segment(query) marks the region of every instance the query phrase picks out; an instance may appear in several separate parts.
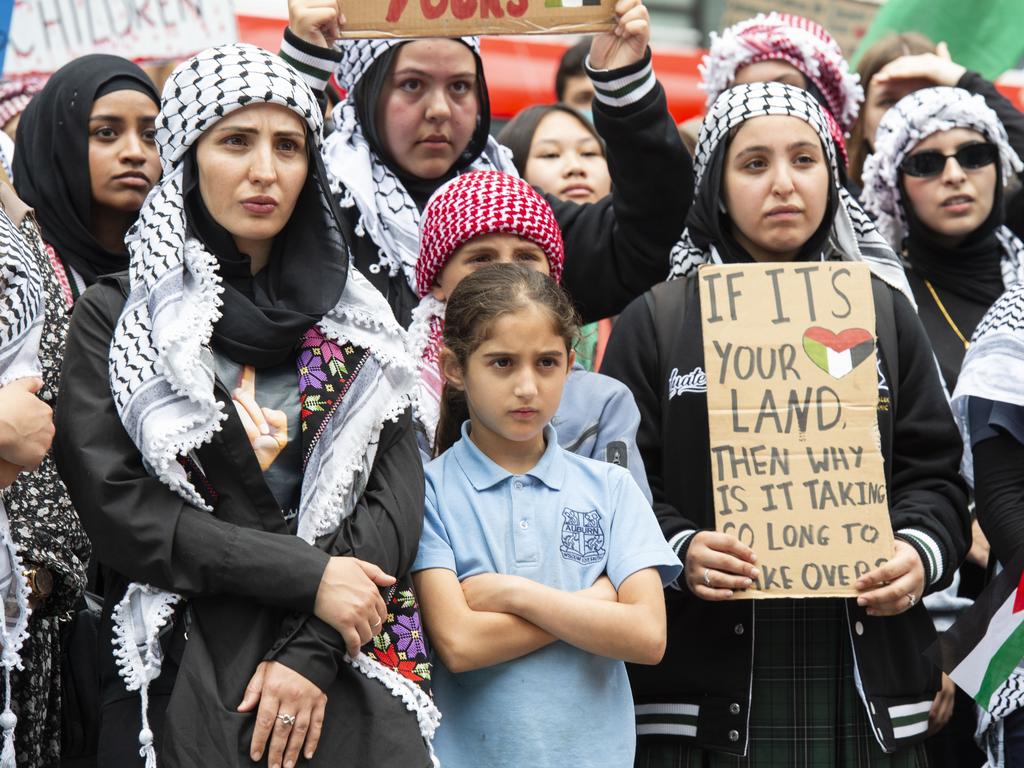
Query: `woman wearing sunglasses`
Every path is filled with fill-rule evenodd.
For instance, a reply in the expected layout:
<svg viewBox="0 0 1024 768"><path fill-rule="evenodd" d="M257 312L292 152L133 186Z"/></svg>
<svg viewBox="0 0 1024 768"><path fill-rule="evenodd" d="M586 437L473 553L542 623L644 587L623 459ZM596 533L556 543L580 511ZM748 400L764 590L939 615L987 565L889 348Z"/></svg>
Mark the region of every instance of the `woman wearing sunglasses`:
<svg viewBox="0 0 1024 768"><path fill-rule="evenodd" d="M958 88L936 87L917 91L902 98L884 115L877 130L874 153L865 160L863 202L865 209L876 217L879 231L903 254L921 318L936 354L949 393L954 389L971 336L986 311L1007 288L1022 281L1024 245L1004 224L1004 186L1024 168L1017 153L1010 145L1003 124L981 97Z"/></svg>

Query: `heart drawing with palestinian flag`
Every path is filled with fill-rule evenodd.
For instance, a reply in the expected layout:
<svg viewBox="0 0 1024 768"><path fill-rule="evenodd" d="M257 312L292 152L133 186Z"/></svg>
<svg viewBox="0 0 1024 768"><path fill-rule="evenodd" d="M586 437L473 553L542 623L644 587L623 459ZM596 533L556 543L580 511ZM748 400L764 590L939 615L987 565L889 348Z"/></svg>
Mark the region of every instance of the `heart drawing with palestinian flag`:
<svg viewBox="0 0 1024 768"><path fill-rule="evenodd" d="M806 353L813 363L834 378L838 379L844 377L865 360L871 358L875 347L874 337L869 331L859 328L852 328L843 330L837 334L827 329L816 326L808 329L803 335L803 346Z"/></svg>

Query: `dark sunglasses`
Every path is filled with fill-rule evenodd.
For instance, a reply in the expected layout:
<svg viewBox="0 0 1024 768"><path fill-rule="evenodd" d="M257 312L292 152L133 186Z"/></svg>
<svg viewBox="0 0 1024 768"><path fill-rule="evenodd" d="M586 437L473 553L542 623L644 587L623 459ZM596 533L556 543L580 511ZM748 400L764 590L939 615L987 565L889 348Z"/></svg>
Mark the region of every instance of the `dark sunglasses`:
<svg viewBox="0 0 1024 768"><path fill-rule="evenodd" d="M951 155L946 155L936 149L922 152L906 157L900 165L900 169L907 175L915 177L933 177L942 173L949 158L954 157L960 167L966 170L975 170L996 162L998 158L998 149L993 143L976 143L962 147Z"/></svg>

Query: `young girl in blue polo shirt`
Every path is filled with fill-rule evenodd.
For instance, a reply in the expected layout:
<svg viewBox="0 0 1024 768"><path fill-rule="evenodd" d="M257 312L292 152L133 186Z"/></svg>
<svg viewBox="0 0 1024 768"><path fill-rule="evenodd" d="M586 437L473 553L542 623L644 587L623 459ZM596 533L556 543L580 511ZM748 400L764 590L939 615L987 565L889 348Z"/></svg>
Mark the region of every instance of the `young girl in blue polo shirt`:
<svg viewBox="0 0 1024 768"><path fill-rule="evenodd" d="M661 660L666 640L663 587L677 576L681 565L666 544L649 504L628 472L621 467L576 456L560 447L551 422L574 359L572 346L579 328L573 307L565 294L551 278L518 265L495 265L464 277L448 297L440 362L445 381L439 437L460 435L451 447L427 466L424 532L413 571L427 629L435 650L434 696L444 718L433 745L445 768L504 766L626 768L633 765L635 738L633 703L623 661L651 665Z"/></svg>

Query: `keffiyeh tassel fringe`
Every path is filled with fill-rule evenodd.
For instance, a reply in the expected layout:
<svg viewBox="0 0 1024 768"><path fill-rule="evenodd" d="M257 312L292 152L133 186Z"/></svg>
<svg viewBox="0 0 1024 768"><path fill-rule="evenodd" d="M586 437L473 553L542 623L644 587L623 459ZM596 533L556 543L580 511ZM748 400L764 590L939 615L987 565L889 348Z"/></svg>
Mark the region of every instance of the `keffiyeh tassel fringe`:
<svg viewBox="0 0 1024 768"><path fill-rule="evenodd" d="M139 734L139 755L145 759L145 768L157 768L154 738L148 719L148 685L160 675L162 664L162 652L160 646L160 632L167 624L181 598L175 594L154 589L146 585L132 583L113 611L112 617L114 629L114 654L119 673L129 691L138 690L140 695L141 727Z"/></svg>
<svg viewBox="0 0 1024 768"><path fill-rule="evenodd" d="M3 620L0 624L0 641L2 645L0 660L3 670L5 688L4 709L0 716L0 725L3 735L3 745L0 751L0 768L16 768L15 731L18 719L12 709L11 673L13 669L22 669L20 651L28 634L28 624L31 613L29 606L29 589L23 573L24 567L11 535L6 511L0 500L0 535L3 541L3 552L8 561L10 580L3 601ZM10 618L6 612L12 596L17 607L17 614Z"/></svg>
<svg viewBox="0 0 1024 768"><path fill-rule="evenodd" d="M441 714L429 695L413 682L394 671L373 660L364 653L360 653L356 658L346 655L346 660L355 668L368 678L378 680L396 697L401 699L409 711L415 713L421 734L426 744L434 768L440 768L441 764L434 751L433 739L441 720Z"/></svg>

